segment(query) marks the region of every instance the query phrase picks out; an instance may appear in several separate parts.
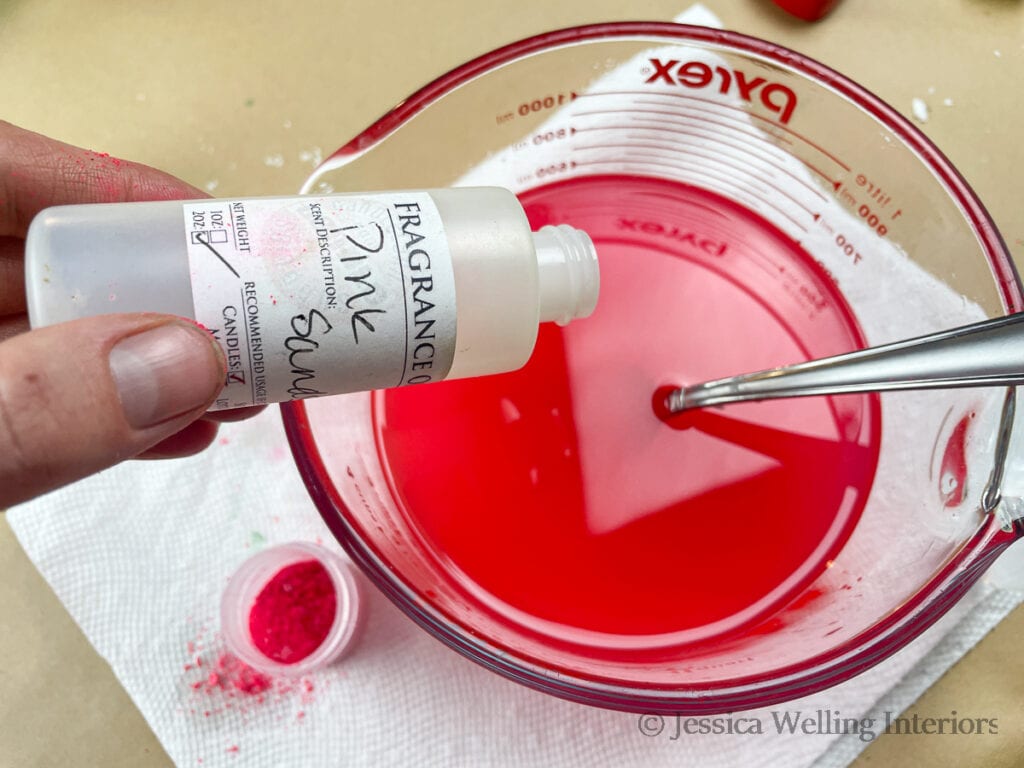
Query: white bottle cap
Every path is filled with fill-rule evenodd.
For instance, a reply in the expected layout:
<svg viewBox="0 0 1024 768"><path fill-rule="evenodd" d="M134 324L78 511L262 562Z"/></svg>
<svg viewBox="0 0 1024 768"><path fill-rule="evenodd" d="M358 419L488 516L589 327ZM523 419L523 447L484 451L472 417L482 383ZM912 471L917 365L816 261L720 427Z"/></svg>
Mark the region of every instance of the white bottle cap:
<svg viewBox="0 0 1024 768"><path fill-rule="evenodd" d="M587 317L593 312L598 298L600 278L596 251L590 238L585 232L564 224L556 226L545 226L533 233L539 271L540 322L553 321L563 325L574 319Z"/></svg>

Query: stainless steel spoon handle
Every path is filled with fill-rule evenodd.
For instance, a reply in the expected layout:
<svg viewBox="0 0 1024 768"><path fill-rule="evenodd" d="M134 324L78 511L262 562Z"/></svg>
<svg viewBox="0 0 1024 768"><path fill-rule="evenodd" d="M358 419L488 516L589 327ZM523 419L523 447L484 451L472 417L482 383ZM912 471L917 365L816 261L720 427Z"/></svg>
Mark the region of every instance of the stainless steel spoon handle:
<svg viewBox="0 0 1024 768"><path fill-rule="evenodd" d="M674 413L692 408L736 402L778 398L877 391L1012 385L1024 382L1024 316L1022 312L916 338L774 369L720 379L676 389L667 396L667 408Z"/></svg>

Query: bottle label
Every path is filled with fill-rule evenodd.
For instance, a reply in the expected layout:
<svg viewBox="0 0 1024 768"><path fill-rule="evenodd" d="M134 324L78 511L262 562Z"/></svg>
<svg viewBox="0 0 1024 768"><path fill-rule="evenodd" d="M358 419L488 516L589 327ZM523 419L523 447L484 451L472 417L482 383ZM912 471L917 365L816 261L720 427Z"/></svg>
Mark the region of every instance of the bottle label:
<svg viewBox="0 0 1024 768"><path fill-rule="evenodd" d="M184 204L184 220L196 320L214 333L228 360L225 387L212 409L216 410L442 380L448 374L454 357L456 326L454 278L449 248L439 213L431 197L420 191L351 196L189 201Z"/></svg>

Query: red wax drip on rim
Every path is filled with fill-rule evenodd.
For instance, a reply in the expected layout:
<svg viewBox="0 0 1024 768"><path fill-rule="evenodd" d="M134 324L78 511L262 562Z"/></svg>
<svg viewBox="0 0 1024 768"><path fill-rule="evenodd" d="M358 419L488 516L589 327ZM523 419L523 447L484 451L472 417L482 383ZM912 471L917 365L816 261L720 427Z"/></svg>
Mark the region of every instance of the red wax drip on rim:
<svg viewBox="0 0 1024 768"><path fill-rule="evenodd" d="M669 416L651 400L660 386L701 381L842 352L864 346L856 322L827 272L797 244L751 211L706 190L639 177L587 177L537 188L521 196L533 226L566 221L587 231L597 244L602 274L601 295L595 315L562 328L542 326L534 356L524 369L510 374L387 391L374 400L380 451L403 509L457 589L534 632L613 649L616 637L667 636L686 642L761 622L801 593L837 554L853 529L871 487L879 446L878 399L871 394L742 404Z"/></svg>
<svg viewBox="0 0 1024 768"><path fill-rule="evenodd" d="M249 628L252 640L257 649L269 659L285 664L294 664L308 657L323 643L333 625L337 608L337 596L332 578L322 563L314 559L285 566L272 577L256 598L249 615Z"/></svg>

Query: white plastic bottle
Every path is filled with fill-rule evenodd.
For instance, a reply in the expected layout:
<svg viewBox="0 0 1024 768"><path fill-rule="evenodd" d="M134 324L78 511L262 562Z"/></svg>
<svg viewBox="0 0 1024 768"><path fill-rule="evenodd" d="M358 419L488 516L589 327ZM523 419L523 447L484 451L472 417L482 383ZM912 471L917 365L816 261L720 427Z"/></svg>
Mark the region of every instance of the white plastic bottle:
<svg viewBox="0 0 1024 768"><path fill-rule="evenodd" d="M226 385L213 409L220 409L509 371L524 365L534 348L539 321L566 322L589 315L596 305L599 283L596 253L586 233L564 225L532 231L514 194L499 188L457 188L365 194L60 206L43 210L31 224L26 241L26 280L30 323L37 327L97 314L145 311L169 313L193 319L210 330L221 343L227 362Z"/></svg>

